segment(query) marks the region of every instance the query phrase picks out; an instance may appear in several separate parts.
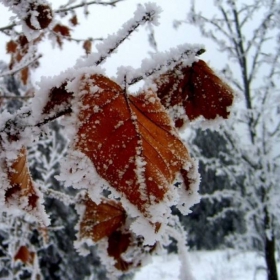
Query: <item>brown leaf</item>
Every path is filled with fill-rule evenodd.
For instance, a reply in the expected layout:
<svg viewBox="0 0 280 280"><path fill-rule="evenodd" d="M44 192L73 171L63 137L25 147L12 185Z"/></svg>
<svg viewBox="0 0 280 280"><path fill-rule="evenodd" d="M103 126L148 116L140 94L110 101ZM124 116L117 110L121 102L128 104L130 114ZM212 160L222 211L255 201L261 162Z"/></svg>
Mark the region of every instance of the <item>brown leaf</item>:
<svg viewBox="0 0 280 280"><path fill-rule="evenodd" d="M113 81L101 75L93 75L89 78L83 77L81 84L80 91L87 93L82 96L81 102L83 106L78 115L80 124L75 145L76 149L84 153L93 163L99 175L120 193L122 194L145 215L150 215L148 208L152 205L159 203L164 199L177 174L189 160L189 155L187 149L178 136L167 113L154 92L143 93L136 96L129 96Z"/></svg>
<svg viewBox="0 0 280 280"><path fill-rule="evenodd" d="M29 77L29 69L30 68L27 67L23 68L20 72L20 74L21 80L24 85L27 85Z"/></svg>
<svg viewBox="0 0 280 280"><path fill-rule="evenodd" d="M70 28L64 25L58 24L56 24L53 29L54 32L60 34L61 36L70 37Z"/></svg>
<svg viewBox="0 0 280 280"><path fill-rule="evenodd" d="M70 106L71 100L73 96L73 93L67 91L66 89L67 83L69 81L66 81L59 86L60 87L55 87L51 89L48 98L48 100L46 104L43 109L43 114L50 114L51 112L55 112L58 107L62 107L69 108Z"/></svg>
<svg viewBox="0 0 280 280"><path fill-rule="evenodd" d="M156 243L152 246L143 245L143 239L140 237L136 237L129 231L125 231L117 230L110 235L108 239L108 243L107 252L109 256L114 258L115 262L115 267L119 270L125 272L132 270L141 266L142 262L146 255L152 254L158 244ZM138 252L132 257L129 261L124 258L124 254L129 251Z"/></svg>
<svg viewBox="0 0 280 280"><path fill-rule="evenodd" d="M6 44L6 47L7 53L15 53L17 49L18 45L15 41L12 40L10 41Z"/></svg>
<svg viewBox="0 0 280 280"><path fill-rule="evenodd" d="M98 241L103 238L111 235L112 233L123 225L126 217L125 212L120 203L112 200L105 199L98 205L91 200L87 195L83 200L83 205L85 205L85 211L81 220L80 225L80 230L79 230L81 238L88 237L94 241Z"/></svg>
<svg viewBox="0 0 280 280"><path fill-rule="evenodd" d="M31 3L29 7L29 14L25 20L25 22L30 29L34 30L38 30L47 28L51 22L53 17L53 14L51 9L50 6L41 4L33 3ZM34 25L34 20L35 18L37 22L38 23ZM36 16L34 16L35 13L33 12L36 12ZM33 19L30 18L33 17Z"/></svg>
<svg viewBox="0 0 280 280"><path fill-rule="evenodd" d="M76 15L74 15L70 20L71 24L74 26L78 25L78 20Z"/></svg>
<svg viewBox="0 0 280 280"><path fill-rule="evenodd" d="M214 119L218 116L225 118L229 117L229 108L232 104L234 95L232 89L220 79L204 61L200 60L194 63L189 68L181 65L177 65L174 70L168 72L162 75L155 81L158 88L157 93L163 105L168 109L173 109L174 120L176 127L182 127L185 121L183 116L177 113L176 114L177 106L182 107L189 120L193 120L201 116L209 120Z"/></svg>
<svg viewBox="0 0 280 280"><path fill-rule="evenodd" d="M18 205L28 212L33 209L37 207L37 202L39 198L35 190L31 176L28 167L27 163L27 159L26 148L22 147L20 151L16 160L12 162L11 166L7 165L8 174L8 178L10 182L11 188L7 189L5 195L5 199L7 203L10 203L11 201L17 199ZM27 199L27 203L22 205L22 199Z"/></svg>
<svg viewBox="0 0 280 280"><path fill-rule="evenodd" d="M86 54L90 54L91 52L92 44L91 40L87 40L83 43L83 47L86 53Z"/></svg>
<svg viewBox="0 0 280 280"><path fill-rule="evenodd" d="M34 261L35 253L30 251L29 250L26 246L21 246L14 257L15 262L16 261L19 260L26 264L28 264L32 265Z"/></svg>

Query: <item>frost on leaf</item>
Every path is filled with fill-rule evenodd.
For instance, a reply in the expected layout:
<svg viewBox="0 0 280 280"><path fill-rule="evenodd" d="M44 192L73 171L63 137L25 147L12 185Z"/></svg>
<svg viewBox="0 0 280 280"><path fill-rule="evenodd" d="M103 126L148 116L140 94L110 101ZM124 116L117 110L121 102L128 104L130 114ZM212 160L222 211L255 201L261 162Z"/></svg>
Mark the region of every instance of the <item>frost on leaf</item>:
<svg viewBox="0 0 280 280"><path fill-rule="evenodd" d="M51 22L53 17L53 14L51 8L46 4L39 4L35 2L34 3L30 3L29 7L27 11L27 17L25 18L25 22L28 27L33 30L39 30L47 28Z"/></svg>
<svg viewBox="0 0 280 280"><path fill-rule="evenodd" d="M166 211L165 206L174 202L174 195L170 187L177 175L190 159L188 151L178 136L167 113L154 92L147 92L135 96L127 95L120 86L111 80L101 75L83 76L80 87L80 101L81 105L78 115L78 125L77 134L73 148L85 154L92 162L98 174L109 183L120 196L124 197L146 217L154 223L158 222L158 215L163 215Z"/></svg>
<svg viewBox="0 0 280 280"><path fill-rule="evenodd" d="M7 208L14 207L19 208L32 215L43 222L43 223L47 223L44 210L42 209L41 200L41 195L34 184L32 179L28 168L26 148L22 147L18 154L17 158L11 162L7 161L6 165L7 175L9 183L9 187L5 190L5 200Z"/></svg>
<svg viewBox="0 0 280 280"><path fill-rule="evenodd" d="M126 218L125 211L122 207L121 204L113 200L104 199L99 205L94 202L87 196L82 201L85 208L82 218L80 222L80 227L79 231L80 235L80 238L91 238L95 242L105 237L110 235L117 229L121 227L124 223Z"/></svg>
<svg viewBox="0 0 280 280"><path fill-rule="evenodd" d="M163 105L170 111L176 126L178 128L182 127L187 118L191 121L201 116L207 120L211 120L215 119L219 116L223 118L228 118L229 114L229 109L233 102L234 95L232 89L220 79L204 61L200 60L194 63L189 68L181 65L177 65L174 70L168 72L160 76L155 82L158 88L157 93Z"/></svg>
<svg viewBox="0 0 280 280"><path fill-rule="evenodd" d="M27 264L32 265L34 262L35 253L29 250L26 246L22 245L18 250L14 257L14 260L17 261L19 260L25 264Z"/></svg>
<svg viewBox="0 0 280 280"><path fill-rule="evenodd" d="M80 222L78 228L79 232L78 237L78 242L76 245L81 246L88 239L98 246L99 253L101 254L101 260L107 267L108 271L117 275L123 272L130 272L139 267L146 258L154 252L157 245L148 246L143 244L143 238L134 234L129 228L130 224L130 219L128 219L124 209L120 203L113 200L105 199L99 204L94 203L86 194L79 202L76 207L80 216Z"/></svg>
<svg viewBox="0 0 280 280"><path fill-rule="evenodd" d="M67 81L63 83L58 87L52 87L48 94L48 99L42 111L43 113L48 115L52 113L52 112L56 112L61 108L65 110L69 108L73 93L67 91L66 89Z"/></svg>

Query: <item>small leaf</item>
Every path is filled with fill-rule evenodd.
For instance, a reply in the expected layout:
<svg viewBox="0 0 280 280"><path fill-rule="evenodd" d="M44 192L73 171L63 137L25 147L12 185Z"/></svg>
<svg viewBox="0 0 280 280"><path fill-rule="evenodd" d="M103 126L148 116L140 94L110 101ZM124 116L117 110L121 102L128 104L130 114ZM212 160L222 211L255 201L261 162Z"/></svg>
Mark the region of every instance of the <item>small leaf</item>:
<svg viewBox="0 0 280 280"><path fill-rule="evenodd" d="M83 47L86 53L86 54L90 54L91 52L92 44L91 40L87 40L83 43Z"/></svg>
<svg viewBox="0 0 280 280"><path fill-rule="evenodd" d="M125 272L132 271L142 266L142 262L147 256L152 254L158 244L156 243L152 246L143 245L143 237L137 237L131 232L126 230L122 231L121 230L117 230L110 235L108 239L108 243L107 252L109 256L114 258L115 262L115 267L119 270ZM128 254L128 257L125 255Z"/></svg>
<svg viewBox="0 0 280 280"><path fill-rule="evenodd" d="M168 72L160 76L155 82L158 88L157 93L163 105L170 110L172 116L175 123L176 127L182 127L187 117L191 121L201 116L208 120L212 120L219 116L223 118L228 118L229 114L229 109L233 102L234 95L232 89L220 79L204 61L200 60L194 63L189 68L181 65L177 65L174 70Z"/></svg>
<svg viewBox="0 0 280 280"><path fill-rule="evenodd" d="M26 264L32 265L34 261L35 253L30 251L29 250L26 246L21 246L18 250L14 258L15 261L19 260Z"/></svg>
<svg viewBox="0 0 280 280"><path fill-rule="evenodd" d="M58 24L56 24L53 29L54 32L59 34L65 37L70 37L70 28L64 25Z"/></svg>
<svg viewBox="0 0 280 280"><path fill-rule="evenodd" d="M34 2L35 3L30 3L28 11L28 15L25 20L26 25L31 29L34 30L39 30L47 28L51 22L53 17L53 14L51 9L49 5L38 4Z"/></svg>
<svg viewBox="0 0 280 280"><path fill-rule="evenodd" d="M11 165L7 167L8 171L8 178L10 182L11 188L6 190L5 197L6 201L8 204L15 200L16 200L20 208L22 208L28 212L37 207L39 197L36 191L28 168L27 161L26 148L23 146L18 155L17 160L13 161Z"/></svg>
<svg viewBox="0 0 280 280"><path fill-rule="evenodd" d="M119 228L124 224L126 216L125 211L122 207L121 204L112 200L105 199L98 205L91 200L87 195L83 200L82 203L85 207L84 213L80 223L80 230L79 230L81 238L89 237L95 242L103 238L111 235L115 230Z"/></svg>
<svg viewBox="0 0 280 280"><path fill-rule="evenodd" d="M73 94L73 93L67 91L66 89L67 83L69 81L66 81L59 86L60 87L55 87L50 90L47 102L43 109L43 114L49 114L52 112L56 112L58 107L59 108L63 107L66 108L70 108L71 98L72 100Z"/></svg>
<svg viewBox="0 0 280 280"><path fill-rule="evenodd" d="M78 25L78 22L77 15L74 15L70 20L71 24L74 26Z"/></svg>
<svg viewBox="0 0 280 280"><path fill-rule="evenodd" d="M18 45L15 41L12 40L10 41L6 44L6 47L7 53L15 53L17 49Z"/></svg>
<svg viewBox="0 0 280 280"><path fill-rule="evenodd" d="M29 77L29 69L30 68L27 67L23 68L20 72L20 77L23 84L23 85L27 85Z"/></svg>

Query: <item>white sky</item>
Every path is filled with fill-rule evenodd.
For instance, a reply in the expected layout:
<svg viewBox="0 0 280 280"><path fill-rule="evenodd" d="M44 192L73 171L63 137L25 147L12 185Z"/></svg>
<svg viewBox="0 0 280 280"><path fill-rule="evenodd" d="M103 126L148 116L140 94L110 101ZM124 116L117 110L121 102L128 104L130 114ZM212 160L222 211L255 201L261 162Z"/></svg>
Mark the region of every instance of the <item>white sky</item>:
<svg viewBox="0 0 280 280"><path fill-rule="evenodd" d="M201 43L206 45L207 52L201 57L212 65L216 68L218 64L213 63L216 52L213 43L201 38L197 29L189 25L183 24L177 31L173 27L173 20L184 20L188 11L190 1L182 0L160 0L155 2L162 7L163 11L160 18L160 25L154 29L159 52L184 43ZM79 39L105 37L109 34L116 32L123 23L132 17L138 3L145 3L149 1L133 0L127 0L118 4L116 8L94 5L89 7L90 14L87 19L83 14L83 8L77 9L78 14L79 26L75 27L72 37ZM76 60L84 54L81 43L69 42L65 43L63 49L53 48L49 40L45 39L45 42L41 43L39 50L44 55L40 61L41 65L33 74L34 81L39 81L42 76L50 76L58 74L63 70L74 65ZM142 59L150 57L148 53L154 50L149 46L147 39L147 33L144 27L140 27L138 31L131 36L129 40L123 43L118 49L118 53L109 58L104 66L109 76L115 76L118 66L131 66L137 68L140 66ZM9 17L13 15L0 3L0 28L9 24ZM0 33L0 59L9 62L9 56L5 54L5 45L9 38ZM62 0L52 1L53 8L57 8L62 3L67 2ZM67 23L68 17L62 20Z"/></svg>

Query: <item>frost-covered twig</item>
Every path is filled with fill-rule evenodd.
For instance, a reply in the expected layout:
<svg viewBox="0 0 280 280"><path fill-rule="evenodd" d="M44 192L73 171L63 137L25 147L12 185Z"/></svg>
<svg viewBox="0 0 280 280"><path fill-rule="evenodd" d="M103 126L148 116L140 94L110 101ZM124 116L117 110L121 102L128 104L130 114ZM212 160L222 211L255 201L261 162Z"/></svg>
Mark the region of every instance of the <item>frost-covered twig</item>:
<svg viewBox="0 0 280 280"><path fill-rule="evenodd" d="M141 68L131 72L127 81L127 85L132 85L164 69L165 72L168 69L173 67L184 59L189 58L193 60L195 56L203 54L206 50L201 46L192 46L188 45L181 46L176 49L171 50L170 52L165 54L157 53L153 58L152 62L148 65L142 64ZM122 77L118 77L118 81L122 79Z"/></svg>
<svg viewBox="0 0 280 280"><path fill-rule="evenodd" d="M18 24L14 23L11 23L13 24L8 24L10 25L6 26L0 28L0 32L6 32L8 30L14 29L12 28L14 27Z"/></svg>
<svg viewBox="0 0 280 280"><path fill-rule="evenodd" d="M0 73L0 77L2 77L12 75L17 73L18 72L31 65L42 57L42 55L39 55L36 57L24 64L20 65L20 67L13 69L9 71L7 71Z"/></svg>
<svg viewBox="0 0 280 280"><path fill-rule="evenodd" d="M110 35L100 44L96 46L98 53L94 53L88 56L86 60L82 62L79 62L77 66L83 67L84 66L100 65L108 57L118 48L120 44L124 42L139 26L144 24L144 23L148 22L152 23L156 25L158 24L158 19L160 11L161 13L161 8L160 8L154 4L148 3L150 4L145 4L145 7L141 5L137 9L134 14L134 17L125 23L120 30L116 34Z"/></svg>
<svg viewBox="0 0 280 280"><path fill-rule="evenodd" d="M61 8L55 11L57 13L63 13L74 10L74 9L81 8L85 6L93 5L97 5L110 6L115 7L117 3L124 1L125 0L116 0L114 1L109 2L95 1L83 2L74 6L69 7Z"/></svg>

